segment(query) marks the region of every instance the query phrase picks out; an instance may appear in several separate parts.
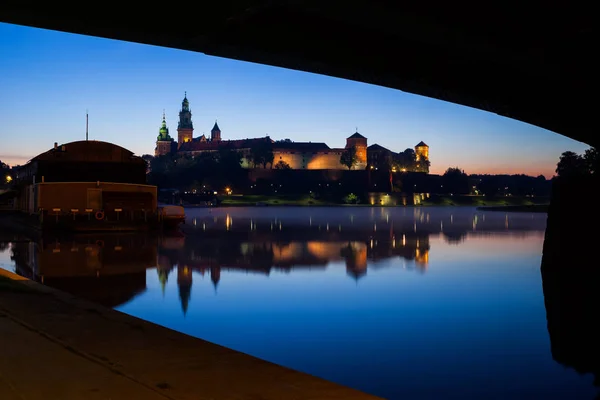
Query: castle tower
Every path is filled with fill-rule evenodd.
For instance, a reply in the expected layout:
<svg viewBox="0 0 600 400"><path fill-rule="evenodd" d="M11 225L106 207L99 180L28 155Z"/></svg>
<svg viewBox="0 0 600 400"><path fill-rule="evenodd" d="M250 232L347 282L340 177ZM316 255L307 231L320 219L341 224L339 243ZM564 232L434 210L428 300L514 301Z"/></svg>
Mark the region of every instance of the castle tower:
<svg viewBox="0 0 600 400"><path fill-rule="evenodd" d="M364 170L367 166L367 138L363 136L356 131L354 134L346 139L346 148L355 147L356 149L357 162L353 169L358 170Z"/></svg>
<svg viewBox="0 0 600 400"><path fill-rule="evenodd" d="M171 153L173 146L173 139L169 136L169 131L166 124L165 114L163 110L163 116L161 128L159 129L159 133L157 137L155 152L155 156L160 156Z"/></svg>
<svg viewBox="0 0 600 400"><path fill-rule="evenodd" d="M216 291L216 289L220 280L221 268L219 267L211 267L210 272L210 274L211 280Z"/></svg>
<svg viewBox="0 0 600 400"><path fill-rule="evenodd" d="M215 123L211 131L211 141L221 141L221 131L217 123L217 121L215 121Z"/></svg>
<svg viewBox="0 0 600 400"><path fill-rule="evenodd" d="M187 313L188 308L191 295L192 279L192 270L186 265L184 266L178 265L177 270L177 282L181 304L184 315Z"/></svg>
<svg viewBox="0 0 600 400"><path fill-rule="evenodd" d="M425 159L429 159L429 146L422 141L416 145L414 149L415 149L416 161L419 161L423 156Z"/></svg>
<svg viewBox="0 0 600 400"><path fill-rule="evenodd" d="M192 117L191 111L189 107L189 102L187 98L187 92L186 92L183 100L181 109L179 113L178 132L178 150L183 143L192 141L193 135L193 126L191 117Z"/></svg>

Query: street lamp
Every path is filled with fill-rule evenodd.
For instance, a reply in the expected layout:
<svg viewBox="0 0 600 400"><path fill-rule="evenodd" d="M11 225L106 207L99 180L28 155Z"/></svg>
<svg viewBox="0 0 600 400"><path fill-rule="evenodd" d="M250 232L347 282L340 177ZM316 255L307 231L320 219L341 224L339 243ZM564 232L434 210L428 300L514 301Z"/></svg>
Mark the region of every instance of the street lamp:
<svg viewBox="0 0 600 400"><path fill-rule="evenodd" d="M7 174L5 180L6 178L6 183L10 183L13 179L10 175Z"/></svg>

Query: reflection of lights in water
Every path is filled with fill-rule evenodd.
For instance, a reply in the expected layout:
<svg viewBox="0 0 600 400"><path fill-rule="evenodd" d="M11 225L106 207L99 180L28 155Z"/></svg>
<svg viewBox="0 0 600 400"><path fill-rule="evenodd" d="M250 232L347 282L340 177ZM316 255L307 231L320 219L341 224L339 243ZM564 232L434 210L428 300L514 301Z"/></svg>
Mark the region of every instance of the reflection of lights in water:
<svg viewBox="0 0 600 400"><path fill-rule="evenodd" d="M420 242L418 238L416 242L416 247L419 247L420 246Z"/></svg>
<svg viewBox="0 0 600 400"><path fill-rule="evenodd" d="M505 228L508 229L509 227L509 223L508 216L506 213L505 218Z"/></svg>
<svg viewBox="0 0 600 400"><path fill-rule="evenodd" d="M485 222L485 214L483 214L482 219L483 222Z"/></svg>
<svg viewBox="0 0 600 400"><path fill-rule="evenodd" d="M329 231L329 223L327 223L326 226L326 230Z"/></svg>
<svg viewBox="0 0 600 400"><path fill-rule="evenodd" d="M273 229L273 224L271 221L270 228L271 232Z"/></svg>
<svg viewBox="0 0 600 400"><path fill-rule="evenodd" d="M232 219L228 213L226 216L225 222L226 230L229 230L232 225Z"/></svg>
<svg viewBox="0 0 600 400"><path fill-rule="evenodd" d="M205 232L206 229L206 225L204 221L202 227Z"/></svg>
<svg viewBox="0 0 600 400"><path fill-rule="evenodd" d="M386 217L386 223L389 223L389 214L387 214Z"/></svg>
<svg viewBox="0 0 600 400"><path fill-rule="evenodd" d="M441 221L440 224L440 230L443 231L443 221Z"/></svg>
<svg viewBox="0 0 600 400"><path fill-rule="evenodd" d="M280 220L279 225L279 229L281 232L282 228L282 224Z"/></svg>
<svg viewBox="0 0 600 400"><path fill-rule="evenodd" d="M253 230L253 221L251 218L250 223L250 230Z"/></svg>
<svg viewBox="0 0 600 400"><path fill-rule="evenodd" d="M195 217L193 220L193 225L196 226L197 224L197 220Z"/></svg>
<svg viewBox="0 0 600 400"><path fill-rule="evenodd" d="M343 231L342 230L341 224L339 224L338 227L339 232Z"/></svg>
<svg viewBox="0 0 600 400"><path fill-rule="evenodd" d="M396 248L396 241L394 238L392 242L392 247L395 248Z"/></svg>
<svg viewBox="0 0 600 400"><path fill-rule="evenodd" d="M370 241L370 247L372 250L374 246L374 242L372 238Z"/></svg>
<svg viewBox="0 0 600 400"><path fill-rule="evenodd" d="M415 221L414 225L414 229L413 229L416 234L417 231L417 225Z"/></svg>
<svg viewBox="0 0 600 400"><path fill-rule="evenodd" d="M309 217L309 226L312 226L312 217Z"/></svg>
<svg viewBox="0 0 600 400"><path fill-rule="evenodd" d="M402 236L402 245L405 246L406 244L406 237L404 233Z"/></svg>
<svg viewBox="0 0 600 400"><path fill-rule="evenodd" d="M213 222L216 223L217 223L218 219L216 216L213 218Z"/></svg>
<svg viewBox="0 0 600 400"><path fill-rule="evenodd" d="M376 231L377 230L376 225L375 223L373 229L374 227L374 231Z"/></svg>
<svg viewBox="0 0 600 400"><path fill-rule="evenodd" d="M355 216L351 215L350 218L351 223L353 223L354 219L354 217Z"/></svg>
<svg viewBox="0 0 600 400"><path fill-rule="evenodd" d="M451 225L453 222L453 216L451 213L450 219Z"/></svg>

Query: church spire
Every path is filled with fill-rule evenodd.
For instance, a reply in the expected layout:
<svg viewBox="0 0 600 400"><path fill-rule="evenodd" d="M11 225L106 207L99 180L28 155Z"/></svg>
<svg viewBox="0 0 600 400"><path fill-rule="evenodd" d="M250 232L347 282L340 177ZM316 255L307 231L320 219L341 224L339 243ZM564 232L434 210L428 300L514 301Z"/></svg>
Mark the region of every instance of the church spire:
<svg viewBox="0 0 600 400"><path fill-rule="evenodd" d="M166 123L166 118L164 110L163 111L162 122L161 126L159 130L159 134L157 140L162 141L168 141L172 140L169 134L169 130Z"/></svg>

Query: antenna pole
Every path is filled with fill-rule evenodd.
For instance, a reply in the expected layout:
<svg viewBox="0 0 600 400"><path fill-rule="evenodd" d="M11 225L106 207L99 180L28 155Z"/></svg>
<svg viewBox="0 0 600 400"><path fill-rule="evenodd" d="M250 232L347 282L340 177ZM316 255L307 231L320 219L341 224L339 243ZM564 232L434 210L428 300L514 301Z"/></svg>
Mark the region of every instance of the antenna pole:
<svg viewBox="0 0 600 400"><path fill-rule="evenodd" d="M88 141L88 112L86 109L86 141Z"/></svg>

